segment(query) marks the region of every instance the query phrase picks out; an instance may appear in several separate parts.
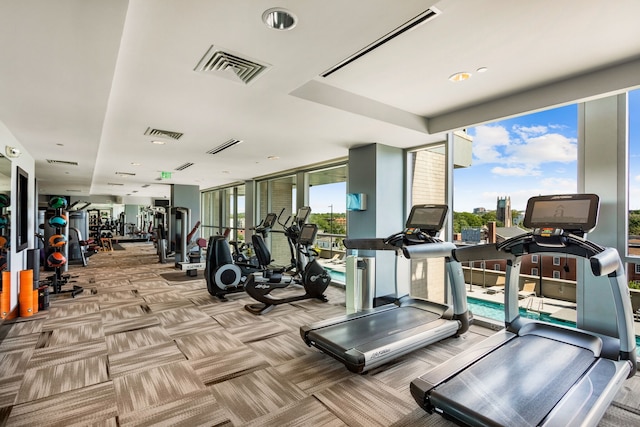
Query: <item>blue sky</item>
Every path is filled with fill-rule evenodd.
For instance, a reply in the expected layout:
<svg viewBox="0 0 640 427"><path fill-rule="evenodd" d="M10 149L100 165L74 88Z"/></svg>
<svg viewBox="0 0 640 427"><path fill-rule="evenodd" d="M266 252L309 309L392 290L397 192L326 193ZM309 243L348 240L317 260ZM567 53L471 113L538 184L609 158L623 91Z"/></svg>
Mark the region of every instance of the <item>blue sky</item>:
<svg viewBox="0 0 640 427"><path fill-rule="evenodd" d="M524 210L528 199L534 195L577 192L577 104L567 106L479 126L467 130L473 138L473 162L470 168L456 169L454 173L454 210L460 212L472 212L474 208L483 207L489 210L495 210L497 197L510 197L513 210ZM630 154L629 175L630 209L640 209L640 89L630 92L629 99L629 119ZM329 212L333 204L333 212L345 212L346 183L327 184L310 188L310 204L314 213Z"/></svg>

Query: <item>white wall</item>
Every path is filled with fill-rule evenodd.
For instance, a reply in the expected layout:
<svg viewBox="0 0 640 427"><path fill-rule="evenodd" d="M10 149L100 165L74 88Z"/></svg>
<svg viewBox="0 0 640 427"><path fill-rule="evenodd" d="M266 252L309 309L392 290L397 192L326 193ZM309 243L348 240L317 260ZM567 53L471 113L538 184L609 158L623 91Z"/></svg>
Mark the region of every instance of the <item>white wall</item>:
<svg viewBox="0 0 640 427"><path fill-rule="evenodd" d="M6 146L18 148L22 153L18 158L8 159L12 162L11 169L11 204L13 212L17 203L16 195L17 179L16 168L19 167L29 174L28 193L28 204L30 208L28 211L28 248L34 248L35 232L34 225L36 221L35 217L36 213L35 207L36 203L35 192L35 160L18 141L0 120L0 153L4 153ZM26 269L27 264L26 257L26 249L18 253L15 252L17 237L16 239L17 221L13 213L10 219L10 225L11 229L10 238L11 246L9 255L10 259L8 268L11 274L10 290L11 294L11 303L10 310L15 310L17 313L18 292L19 286L19 271Z"/></svg>

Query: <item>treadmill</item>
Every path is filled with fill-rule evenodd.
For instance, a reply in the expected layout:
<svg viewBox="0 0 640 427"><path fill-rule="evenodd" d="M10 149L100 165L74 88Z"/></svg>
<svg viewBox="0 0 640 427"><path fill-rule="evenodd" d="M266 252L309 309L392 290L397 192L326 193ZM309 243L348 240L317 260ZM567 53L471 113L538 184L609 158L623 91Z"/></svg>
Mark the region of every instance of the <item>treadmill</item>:
<svg viewBox="0 0 640 427"><path fill-rule="evenodd" d="M436 412L462 425L479 426L596 426L625 380L636 373L636 350L631 303L623 265L617 251L585 240L584 234L596 227L599 199L593 194L532 197L528 202L524 225L533 231L497 244L487 244L455 249L453 256L459 261L506 259L507 263L505 290L505 328L474 347L441 364L411 382L410 390L417 403L429 413ZM606 276L609 280L599 280L595 285L611 286L611 298L600 303L615 305L617 332L608 334L588 329L580 318L576 328L521 318L518 305L518 281L521 257L525 255L542 253L559 254L588 260L593 276ZM581 280L576 286L584 286Z"/></svg>
<svg viewBox="0 0 640 427"><path fill-rule="evenodd" d="M385 239L346 239L345 246L350 249L393 250L398 256L406 247L415 245L424 248L418 257L444 257L450 279L454 307L408 296L401 297L392 303L355 313L314 323L300 328L300 334L306 344L317 348L341 362L352 372L360 373L389 362L405 354L445 338L462 334L469 329L470 315L467 309L465 283L460 264L449 257L455 247L452 243L443 242L436 237L442 226L448 210L447 205L415 205L412 209L404 230Z"/></svg>

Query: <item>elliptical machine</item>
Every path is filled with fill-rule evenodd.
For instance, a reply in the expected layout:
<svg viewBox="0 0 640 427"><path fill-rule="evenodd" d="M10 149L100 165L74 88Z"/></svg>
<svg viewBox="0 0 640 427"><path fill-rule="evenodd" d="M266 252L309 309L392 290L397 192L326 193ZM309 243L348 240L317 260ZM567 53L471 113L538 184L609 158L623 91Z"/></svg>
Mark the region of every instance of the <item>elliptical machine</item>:
<svg viewBox="0 0 640 427"><path fill-rule="evenodd" d="M244 288L249 295L260 303L245 305L245 309L253 314L260 315L269 313L276 305L314 298L324 302L328 301L324 293L331 281L330 275L317 261L318 254L312 247L316 237L318 229L316 224L305 224L307 218L310 213L310 207L302 207L288 226L290 218L282 225L289 244L292 257L292 266L279 270L267 269L261 272L251 274L248 278ZM286 288L292 283L302 285L304 289L304 294L297 295L281 298L275 298L270 294L273 290ZM256 255L261 258L260 253L256 250Z"/></svg>
<svg viewBox="0 0 640 427"><path fill-rule="evenodd" d="M226 235L215 235L210 237L208 242L206 256L205 276L208 292L222 301L227 301L225 295L232 293L244 291L244 286L248 276L253 273L266 269L271 260L269 252L266 248L264 240L274 225L277 217L275 213L269 213L265 218L255 229L255 234L251 237L254 250L266 253L266 260L258 259L258 264L235 262L231 252L229 243Z"/></svg>

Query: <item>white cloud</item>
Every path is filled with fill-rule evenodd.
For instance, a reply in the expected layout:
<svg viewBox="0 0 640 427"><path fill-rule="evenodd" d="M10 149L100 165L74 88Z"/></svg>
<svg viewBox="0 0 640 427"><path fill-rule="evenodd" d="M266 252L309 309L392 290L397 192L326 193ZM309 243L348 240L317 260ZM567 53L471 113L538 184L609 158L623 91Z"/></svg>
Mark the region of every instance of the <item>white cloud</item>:
<svg viewBox="0 0 640 427"><path fill-rule="evenodd" d="M540 125L527 127L528 126L512 125L512 131L518 135L522 140L526 140L534 136L546 134L548 130L547 126Z"/></svg>
<svg viewBox="0 0 640 427"><path fill-rule="evenodd" d="M474 162L475 164L499 162L502 158L502 154L498 151L498 147L505 147L509 145L510 140L508 130L502 126L494 126L482 125L475 128L475 134L473 138L473 148Z"/></svg>
<svg viewBox="0 0 640 427"><path fill-rule="evenodd" d="M566 163L576 161L577 155L577 143L576 139L567 137L563 135L554 133L536 136L526 139L523 143L511 145L507 148L506 152L508 161L517 164L536 165L549 162L564 162Z"/></svg>
<svg viewBox="0 0 640 427"><path fill-rule="evenodd" d="M504 167L498 166L491 169L491 172L496 175L503 176L538 176L541 174L540 170L526 166L520 166Z"/></svg>

